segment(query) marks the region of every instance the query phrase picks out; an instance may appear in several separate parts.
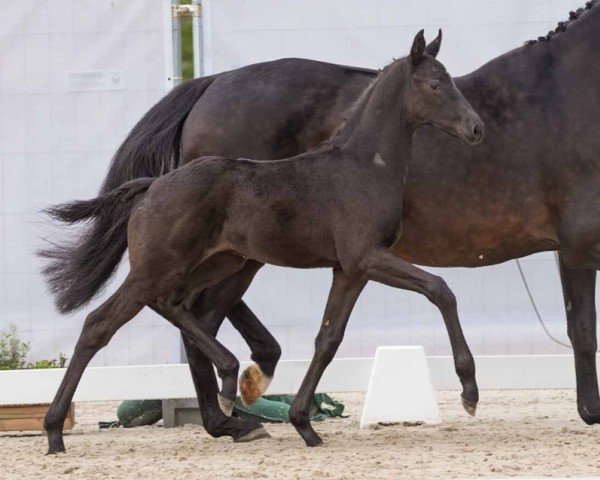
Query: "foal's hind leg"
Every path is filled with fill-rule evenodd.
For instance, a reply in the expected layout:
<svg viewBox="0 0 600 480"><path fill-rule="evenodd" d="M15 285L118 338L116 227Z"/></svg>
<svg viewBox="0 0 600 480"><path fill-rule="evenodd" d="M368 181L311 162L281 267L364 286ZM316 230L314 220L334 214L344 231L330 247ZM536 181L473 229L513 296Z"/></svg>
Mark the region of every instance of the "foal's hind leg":
<svg viewBox="0 0 600 480"><path fill-rule="evenodd" d="M184 334L183 340L190 363L191 370L199 374L206 374L208 369L213 375L206 375L206 380L201 384L196 383L200 375L193 376L194 383L198 394L198 400L204 428L212 437L231 436L237 442L251 441L256 439L269 437L269 435L260 424L225 415L217 402L215 393L218 389L216 378L212 363ZM198 371L199 367L206 369Z"/></svg>
<svg viewBox="0 0 600 480"><path fill-rule="evenodd" d="M178 300L172 299L156 306L164 316L172 322L178 321L183 314L187 317L192 316L191 310L203 292L211 287L219 284L243 270L247 262L245 258L229 253L222 253L214 255L206 260L187 276L182 290L178 294ZM222 389L219 399L221 406L226 410L233 407L233 403L237 392L237 376L239 368L239 364L233 355L225 349L215 338L216 332L215 327L209 328L205 325L201 325L196 322L198 327L203 333L203 337L197 347L202 348L216 348L216 354L205 350L203 351L209 359L213 355L232 356L235 369L231 370L227 369L218 371L222 378ZM204 339L204 336L212 337L212 343L208 338ZM188 330L182 330L182 334L187 334ZM219 365L215 364L218 370Z"/></svg>
<svg viewBox="0 0 600 480"><path fill-rule="evenodd" d="M144 304L139 294L143 293L127 278L124 284L105 302L87 317L80 336L60 387L45 417L44 426L47 432L49 447L48 454L52 454L65 451L63 436L63 427L75 390L86 367L95 354L108 343L117 330L131 319L143 308Z"/></svg>
<svg viewBox="0 0 600 480"><path fill-rule="evenodd" d="M223 395L227 398L235 397L238 370L239 364L235 356L224 347L215 337L198 326L195 318L184 305L174 307L167 303L159 305L153 305L153 308L181 330L184 337L186 351L193 342L198 351L193 355L204 354L209 362L201 362L208 368L212 369L211 361L215 366L223 381ZM219 407L209 411L202 411L205 428L209 434L216 437L229 434L236 442L247 441L270 436L259 423L240 420L236 418L226 416ZM196 385L200 392L199 399L199 405L206 406L205 395L200 386ZM192 353L188 350L188 354Z"/></svg>
<svg viewBox="0 0 600 480"><path fill-rule="evenodd" d="M458 315L455 297L443 279L424 271L395 255L389 249L379 248L366 255L359 268L370 279L394 287L414 291L424 295L437 306L442 314L450 339L456 371L463 387L462 398L463 406L470 415L475 415L477 405L479 397L475 374L475 367L474 360L463 334Z"/></svg>
<svg viewBox="0 0 600 480"><path fill-rule="evenodd" d="M567 267L560 256L560 270L567 321L568 334L574 349L578 410L581 417L587 424L593 424L600 423L600 400L596 368L596 359L597 345L595 296L596 270L574 269Z"/></svg>
<svg viewBox="0 0 600 480"><path fill-rule="evenodd" d="M309 415L312 398L324 371L333 358L343 338L347 323L354 306L367 281L365 278L351 278L342 271L336 269L334 272L333 281L323 319L318 335L315 341L315 352L309 368L290 410L290 420L307 445L312 447L320 445L322 441L311 425Z"/></svg>
<svg viewBox="0 0 600 480"><path fill-rule="evenodd" d="M196 318L199 326L215 337L226 313L234 327L241 333L251 349L251 358L258 364L248 368L242 377L242 394L245 402L251 403L263 393L274 371L281 354L281 349L274 338L240 299L263 264L249 260L240 271L219 283L203 291L193 305L191 312ZM218 392L213 369L203 363L209 360L202 354L197 354L194 344L189 344L187 350L190 367L195 385L199 386L198 395L207 395L207 389L215 388L208 394L215 396ZM219 404L225 413L230 415L233 407L233 399L226 399L222 391L219 395ZM244 392L252 393L255 398L251 399ZM252 371L255 375L248 375L247 371Z"/></svg>

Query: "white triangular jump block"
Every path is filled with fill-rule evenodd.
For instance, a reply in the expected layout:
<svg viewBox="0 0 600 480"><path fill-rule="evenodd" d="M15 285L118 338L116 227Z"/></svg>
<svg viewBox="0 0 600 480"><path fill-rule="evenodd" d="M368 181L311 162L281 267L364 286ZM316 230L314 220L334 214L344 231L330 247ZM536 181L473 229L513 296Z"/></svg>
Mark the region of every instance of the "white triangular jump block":
<svg viewBox="0 0 600 480"><path fill-rule="evenodd" d="M383 346L377 348L367 389L360 427L364 428L380 422L422 422L428 424L440 424L441 420L425 352L422 346Z"/></svg>

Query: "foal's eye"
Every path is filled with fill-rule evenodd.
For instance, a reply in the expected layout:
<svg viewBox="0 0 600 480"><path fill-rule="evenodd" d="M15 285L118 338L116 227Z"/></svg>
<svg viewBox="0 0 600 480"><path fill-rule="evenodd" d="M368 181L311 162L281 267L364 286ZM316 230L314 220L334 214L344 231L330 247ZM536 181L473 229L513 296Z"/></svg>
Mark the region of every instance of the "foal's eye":
<svg viewBox="0 0 600 480"><path fill-rule="evenodd" d="M438 80L433 80L429 82L430 87L434 90L438 89L438 88L440 85L440 81Z"/></svg>

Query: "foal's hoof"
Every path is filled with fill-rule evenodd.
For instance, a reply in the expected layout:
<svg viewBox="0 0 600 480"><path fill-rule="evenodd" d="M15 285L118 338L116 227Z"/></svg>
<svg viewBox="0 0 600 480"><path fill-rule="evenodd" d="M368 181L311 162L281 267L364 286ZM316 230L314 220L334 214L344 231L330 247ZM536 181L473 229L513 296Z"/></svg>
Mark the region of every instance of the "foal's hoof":
<svg viewBox="0 0 600 480"><path fill-rule="evenodd" d="M266 438L271 438L271 436L261 425L260 427L238 438L234 438L233 441L235 443L244 443Z"/></svg>
<svg viewBox="0 0 600 480"><path fill-rule="evenodd" d="M578 408L579 414L583 421L588 425L592 425L600 423L600 402L590 402L590 405L583 405Z"/></svg>
<svg viewBox="0 0 600 480"><path fill-rule="evenodd" d="M290 419L295 418L296 422L292 419L292 423L295 427L297 431L304 441L307 447L317 447L322 445L323 441L321 438L313 428L309 421L298 421L296 416L290 412Z"/></svg>
<svg viewBox="0 0 600 480"><path fill-rule="evenodd" d="M244 405L248 406L253 404L267 389L272 379L263 373L261 369L256 363L246 368L242 374L239 383L241 399Z"/></svg>
<svg viewBox="0 0 600 480"><path fill-rule="evenodd" d="M66 453L66 448L65 450L64 446L61 448L49 448L46 454L47 455L56 455L62 453Z"/></svg>
<svg viewBox="0 0 600 480"><path fill-rule="evenodd" d="M305 438L305 442L307 447L318 447L323 445L323 441L319 436L315 434L314 436L310 436L309 438Z"/></svg>
<svg viewBox="0 0 600 480"><path fill-rule="evenodd" d="M476 401L471 401L461 396L462 404L464 408L469 415L474 417L476 415L477 403Z"/></svg>
<svg viewBox="0 0 600 480"><path fill-rule="evenodd" d="M226 416L231 417L234 409L235 401L226 398L219 393L218 396L218 402L219 406L222 411Z"/></svg>
<svg viewBox="0 0 600 480"><path fill-rule="evenodd" d="M46 455L54 455L60 453L65 453L66 451L64 443L62 436L62 432L47 431L48 443L48 450Z"/></svg>

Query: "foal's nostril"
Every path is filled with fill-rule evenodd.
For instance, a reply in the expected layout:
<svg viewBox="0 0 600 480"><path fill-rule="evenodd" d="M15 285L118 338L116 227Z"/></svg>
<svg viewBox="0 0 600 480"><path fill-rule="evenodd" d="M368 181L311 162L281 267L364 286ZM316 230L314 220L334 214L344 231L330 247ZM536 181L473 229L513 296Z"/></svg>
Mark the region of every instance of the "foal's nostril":
<svg viewBox="0 0 600 480"><path fill-rule="evenodd" d="M465 137L465 143L472 145L476 145L482 142L485 132L485 128L483 122L474 120L467 120L464 126L467 127L463 130Z"/></svg>
<svg viewBox="0 0 600 480"><path fill-rule="evenodd" d="M478 122L472 125L471 130L472 138L474 142L475 143L479 143L483 140L485 129L482 123Z"/></svg>

